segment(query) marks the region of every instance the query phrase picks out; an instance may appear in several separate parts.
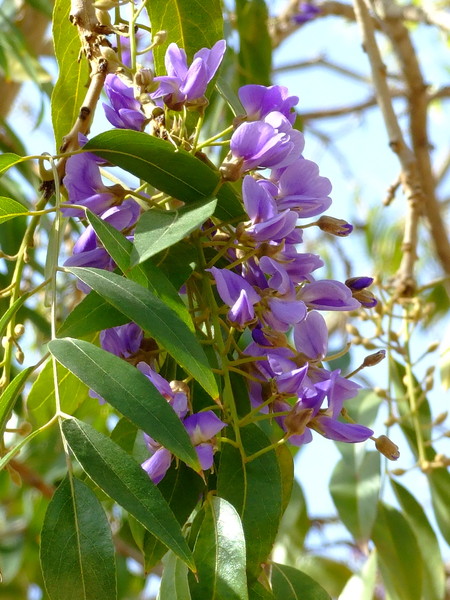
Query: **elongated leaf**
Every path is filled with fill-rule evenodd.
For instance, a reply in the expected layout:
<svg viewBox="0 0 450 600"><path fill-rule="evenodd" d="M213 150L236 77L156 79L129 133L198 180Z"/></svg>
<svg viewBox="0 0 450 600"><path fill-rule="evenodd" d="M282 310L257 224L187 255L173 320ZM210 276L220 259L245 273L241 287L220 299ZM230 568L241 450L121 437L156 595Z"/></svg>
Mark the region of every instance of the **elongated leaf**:
<svg viewBox="0 0 450 600"><path fill-rule="evenodd" d="M348 581L339 597L339 600L373 600L374 596L375 588L377 581L377 554L376 550L373 550L363 567L360 573L353 575Z"/></svg>
<svg viewBox="0 0 450 600"><path fill-rule="evenodd" d="M68 134L76 120L82 104L89 78L88 64L85 58L79 56L81 47L77 29L69 20L71 5L64 0L56 0L53 11L52 29L55 53L59 69L59 76L52 93L51 103L52 109L52 120L56 145L59 150L64 135Z"/></svg>
<svg viewBox="0 0 450 600"><path fill-rule="evenodd" d="M13 218L17 216L24 215L26 214L28 210L25 206L18 202L10 198L0 196L0 224Z"/></svg>
<svg viewBox="0 0 450 600"><path fill-rule="evenodd" d="M31 389L27 399L27 407L31 422L36 426L39 427L49 421L56 411L52 360L49 360L39 374ZM58 364L57 366L59 387L59 395L61 410L71 415L88 396L88 391L86 387L82 382L63 366Z"/></svg>
<svg viewBox="0 0 450 600"><path fill-rule="evenodd" d="M100 134L87 143L84 148L122 168L162 191L184 202L188 203L211 198L219 183L219 174L204 163L187 152L179 148L175 148L170 142L139 132L124 130L115 130ZM216 195L218 199L218 208L216 213L219 218L228 219L241 216L243 212L242 207L231 186L224 185Z"/></svg>
<svg viewBox="0 0 450 600"><path fill-rule="evenodd" d="M172 552L168 552L163 559L163 573L159 592L158 596L158 600L191 600L191 597L188 584L188 567Z"/></svg>
<svg viewBox="0 0 450 600"><path fill-rule="evenodd" d="M240 44L239 61L241 69L240 76L241 84L253 84L270 85L272 56L271 50L272 46L268 29L268 12L265 0L236 0L236 8L237 26L240 38Z"/></svg>
<svg viewBox="0 0 450 600"><path fill-rule="evenodd" d="M98 237L110 255L125 275L130 279L147 288L178 314L178 315L188 326L194 332L194 327L191 316L176 290L161 270L148 260L145 265L138 265L132 268L130 266L131 255L134 248L133 244L120 232L91 212L87 211L88 219Z"/></svg>
<svg viewBox="0 0 450 600"><path fill-rule="evenodd" d="M415 534L423 560L424 578L424 583L423 596L424 600L441 600L445 595L445 574L444 565L436 536L421 505L408 490L391 478L392 486L403 513Z"/></svg>
<svg viewBox="0 0 450 600"><path fill-rule="evenodd" d="M423 565L417 540L405 517L398 511L392 507L380 502L377 516L373 530L372 538L377 549L382 576L388 591L392 591L400 600L422 600L422 581Z"/></svg>
<svg viewBox="0 0 450 600"><path fill-rule="evenodd" d="M0 396L0 433L3 433L5 427L15 403L23 388L28 377L33 371L33 367L28 367L19 373L9 384Z"/></svg>
<svg viewBox="0 0 450 600"><path fill-rule="evenodd" d="M192 555L183 536L179 525L169 507L159 491L138 463L109 438L100 433L85 423L72 418L63 422L62 429L71 449L83 468L92 480L113 499L124 508L165 544L190 567L194 567Z"/></svg>
<svg viewBox="0 0 450 600"><path fill-rule="evenodd" d="M204 483L200 477L182 463L177 466L173 463L163 479L157 486L168 503L170 507L181 526L184 525L187 519L198 503L200 495L204 487ZM166 550L159 540L149 533L145 532L143 544L143 549L145 564L145 571L150 572L153 567L160 561Z"/></svg>
<svg viewBox="0 0 450 600"><path fill-rule="evenodd" d="M338 598L347 582L354 573L345 563L327 557L316 555L312 555L308 553L304 553L296 556L294 562L291 566L294 566L317 582L334 598Z"/></svg>
<svg viewBox="0 0 450 600"><path fill-rule="evenodd" d="M359 541L367 541L370 537L372 528L376 515L381 482L380 469L380 456L378 452L363 453L362 459L347 460L341 459L337 464L333 472L330 483L330 492L341 519L353 536Z"/></svg>
<svg viewBox="0 0 450 600"><path fill-rule="evenodd" d="M73 478L71 483L67 476L56 491L47 509L41 536L40 556L44 580L50 600L90 600L94 598L107 598L112 600L117 597L113 542L109 523L100 503L92 490L79 480Z"/></svg>
<svg viewBox="0 0 450 600"><path fill-rule="evenodd" d="M273 594L262 585L259 581L255 581L249 588L249 600L275 600Z"/></svg>
<svg viewBox="0 0 450 600"><path fill-rule="evenodd" d="M0 177L5 172L11 167L20 162L24 160L24 158L17 155L13 153L5 153L0 155Z"/></svg>
<svg viewBox="0 0 450 600"><path fill-rule="evenodd" d="M136 227L135 235L134 250L132 254L132 265L142 262L161 251L173 245L187 236L205 222L214 212L217 202L214 200L206 203L196 203L176 211L162 211L150 210L142 215Z"/></svg>
<svg viewBox="0 0 450 600"><path fill-rule="evenodd" d="M244 464L240 451L229 444L224 444L221 454L218 475L217 487L219 496L229 501L236 509L242 521L246 540L250 541L247 546L247 567L249 574L256 577L259 573L261 563L267 559L273 545L282 513L283 490L280 469L275 451L271 450ZM246 455L248 456L271 445L269 438L255 425L249 425L241 430L242 440Z"/></svg>
<svg viewBox="0 0 450 600"><path fill-rule="evenodd" d="M203 47L210 48L217 41L223 37L223 26L222 7L219 0L196 0L194 12L192 3L188 0L168 0L164 2L156 2L149 0L146 5L153 31L167 31L167 38L164 43L155 47L154 52L155 69L157 75L165 75L164 57L168 45L173 42L186 51L189 63L195 53Z"/></svg>
<svg viewBox="0 0 450 600"><path fill-rule="evenodd" d="M114 355L85 341L68 338L53 340L49 343L49 349L58 361L73 373L82 381L150 436L196 470L200 470L197 456L184 427L173 409L150 382L138 369Z"/></svg>
<svg viewBox="0 0 450 600"><path fill-rule="evenodd" d="M128 323L131 320L92 290L73 310L62 324L57 333L59 337L82 337L88 334Z"/></svg>
<svg viewBox="0 0 450 600"><path fill-rule="evenodd" d="M295 564L296 559L303 550L304 540L311 526L307 511L306 500L302 488L298 482L294 480L290 501L283 515L277 536L276 547L282 547L286 557L285 560L290 564Z"/></svg>
<svg viewBox="0 0 450 600"><path fill-rule="evenodd" d="M450 474L446 468L439 468L427 473L429 483L434 513L441 532L445 540L450 544L450 512L448 508L450 505ZM434 458L435 451L429 448L432 452L427 455L427 460Z"/></svg>
<svg viewBox="0 0 450 600"><path fill-rule="evenodd" d="M151 335L161 347L177 360L181 367L196 379L213 398L217 398L218 394L217 386L204 351L194 335L176 313L151 292L131 281L112 273L98 269L72 267L70 271L109 302L117 309L121 311Z"/></svg>
<svg viewBox="0 0 450 600"><path fill-rule="evenodd" d="M198 567L198 581L193 576L189 576L189 582L192 600L203 600L207 598L227 598L227 600L248 600L247 583L245 569L245 562L246 548L242 525L238 514L233 506L223 498L209 496L205 506L205 515L196 539L194 549L194 558Z"/></svg>
<svg viewBox="0 0 450 600"><path fill-rule="evenodd" d="M30 293L25 293L17 299L5 312L0 319L0 336L3 336L8 324L12 317L23 304L30 296Z"/></svg>
<svg viewBox="0 0 450 600"><path fill-rule="evenodd" d="M327 592L313 579L304 573L294 568L276 563L272 563L272 575L271 580L273 593L276 600L332 600Z"/></svg>

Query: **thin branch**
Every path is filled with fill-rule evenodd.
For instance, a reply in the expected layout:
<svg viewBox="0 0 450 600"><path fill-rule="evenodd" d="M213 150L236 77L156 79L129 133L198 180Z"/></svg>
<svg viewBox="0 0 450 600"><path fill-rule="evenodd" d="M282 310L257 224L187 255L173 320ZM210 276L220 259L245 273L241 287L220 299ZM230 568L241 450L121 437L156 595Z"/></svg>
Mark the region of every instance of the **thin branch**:
<svg viewBox="0 0 450 600"><path fill-rule="evenodd" d="M364 101L351 105L309 112L301 112L299 113L302 119L306 121L310 120L343 116L353 113L361 112L368 108L373 107L377 105L377 97L374 96ZM390 90L390 97L402 97L406 94L399 90Z"/></svg>

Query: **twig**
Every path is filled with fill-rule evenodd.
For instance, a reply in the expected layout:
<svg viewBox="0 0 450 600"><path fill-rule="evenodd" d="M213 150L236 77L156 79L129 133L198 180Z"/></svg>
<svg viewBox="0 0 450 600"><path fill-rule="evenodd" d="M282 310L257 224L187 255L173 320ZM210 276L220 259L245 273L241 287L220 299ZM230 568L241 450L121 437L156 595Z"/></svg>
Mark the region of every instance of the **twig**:
<svg viewBox="0 0 450 600"><path fill-rule="evenodd" d="M300 112L299 114L304 121L343 116L357 112L361 112L368 108L370 108L377 105L377 97L374 96L364 101L351 105L309 112ZM405 95L405 93L399 90L390 90L390 97L400 97Z"/></svg>

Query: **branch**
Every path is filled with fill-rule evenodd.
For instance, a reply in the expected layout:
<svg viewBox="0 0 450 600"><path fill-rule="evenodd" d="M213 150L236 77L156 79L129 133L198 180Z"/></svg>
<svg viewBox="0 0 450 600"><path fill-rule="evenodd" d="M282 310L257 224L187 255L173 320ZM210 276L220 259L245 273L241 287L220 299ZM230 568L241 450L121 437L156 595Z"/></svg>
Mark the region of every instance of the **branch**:
<svg viewBox="0 0 450 600"><path fill-rule="evenodd" d="M386 79L386 72L376 40L373 21L363 0L354 0L355 14L362 32L364 49L367 53L371 68L373 81L378 103L382 113L389 139L390 148L398 155L402 170L400 177L405 195L408 201L408 208L405 219L405 227L402 247L403 256L397 277L397 290L400 296L409 296L413 294L415 288L414 267L417 259L418 229L419 216L425 201L424 193L418 175L418 167L414 154L406 144L393 108L392 101Z"/></svg>
<svg viewBox="0 0 450 600"><path fill-rule="evenodd" d="M351 105L309 112L300 112L299 115L305 121L317 119L328 118L342 116L357 112L361 112L366 109L377 105L377 97L374 96L364 101ZM389 93L391 97L404 97L405 93L399 90L391 90Z"/></svg>

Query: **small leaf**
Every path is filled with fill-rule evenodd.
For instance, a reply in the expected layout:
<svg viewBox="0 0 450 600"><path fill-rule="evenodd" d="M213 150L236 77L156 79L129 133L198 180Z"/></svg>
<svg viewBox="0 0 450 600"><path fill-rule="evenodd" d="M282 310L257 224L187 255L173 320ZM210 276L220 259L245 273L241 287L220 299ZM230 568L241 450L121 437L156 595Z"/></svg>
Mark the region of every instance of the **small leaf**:
<svg viewBox="0 0 450 600"><path fill-rule="evenodd" d="M191 600L191 597L188 584L188 568L174 553L169 551L162 560L163 566L163 572L158 596L158 600Z"/></svg>
<svg viewBox="0 0 450 600"><path fill-rule="evenodd" d="M426 474L429 483L433 509L439 528L446 542L450 545L450 512L448 508L450 505L450 474L446 468L437 468ZM435 453L433 448L427 448L427 460L433 460Z"/></svg>
<svg viewBox="0 0 450 600"><path fill-rule="evenodd" d="M62 429L72 451L83 468L92 480L115 501L132 515L182 559L189 567L194 568L192 555L182 534L180 527L168 505L157 488L137 462L109 438L100 433L85 423L72 418L63 422Z"/></svg>
<svg viewBox="0 0 450 600"><path fill-rule="evenodd" d="M271 580L273 593L276 600L332 600L327 592L313 579L304 573L295 568L275 563L272 563L272 575Z"/></svg>
<svg viewBox="0 0 450 600"><path fill-rule="evenodd" d="M150 210L144 213L137 224L135 232L134 250L132 254L132 264L137 264L143 262L152 256L178 242L202 225L214 212L217 202L214 200L206 203L195 203L175 211Z"/></svg>
<svg viewBox="0 0 450 600"><path fill-rule="evenodd" d="M165 193L184 202L189 203L212 198L220 182L219 173L211 168L206 164L180 148L175 148L170 142L139 132L118 129L98 135L88 142L84 148L120 167ZM222 219L228 219L238 217L243 214L243 208L232 187L224 184L217 193L218 203L217 216Z"/></svg>
<svg viewBox="0 0 450 600"><path fill-rule="evenodd" d="M0 396L0 433L3 433L4 429L14 407L16 401L22 391L28 377L32 373L34 369L33 367L27 367L16 376L9 384Z"/></svg>
<svg viewBox="0 0 450 600"><path fill-rule="evenodd" d="M204 351L194 334L188 328L178 315L153 294L141 286L118 275L99 269L73 267L68 270L97 292L117 309L121 311L151 335L160 346L176 359L180 366L196 379L213 398L217 398L218 394L217 385Z"/></svg>
<svg viewBox="0 0 450 600"><path fill-rule="evenodd" d="M280 469L275 451L270 450L249 462L244 462L240 451L229 444L224 444L221 453L218 474L217 490L219 496L229 501L235 507L242 521L246 540L250 540L247 546L247 570L252 576L257 577L261 568L261 563L266 561L274 543L282 513L283 488ZM271 445L270 439L255 425L250 425L241 429L242 442L246 455L249 456Z"/></svg>
<svg viewBox="0 0 450 600"><path fill-rule="evenodd" d="M111 532L107 518L100 503L92 490L79 480L66 477L56 491L47 509L41 536L40 556L45 585L51 600L89 600L95 598L107 598L112 600L117 597L113 542Z"/></svg>
<svg viewBox="0 0 450 600"><path fill-rule="evenodd" d="M389 593L393 593L400 600L422 600L422 580L423 566L419 549L416 538L405 517L398 511L392 507L380 502L372 536L374 542L378 552L380 567L384 582Z"/></svg>
<svg viewBox="0 0 450 600"><path fill-rule="evenodd" d="M21 157L16 154L12 153L5 153L0 155L0 177L10 168L16 164L25 160L25 157Z"/></svg>
<svg viewBox="0 0 450 600"><path fill-rule="evenodd" d="M353 461L346 459L341 459L337 464L333 472L330 483L330 492L341 519L344 524L357 541L362 542L369 540L374 521L377 513L377 504L379 496L381 482L380 469L380 456L378 452L368 452L363 454L362 458L355 457Z"/></svg>
<svg viewBox="0 0 450 600"><path fill-rule="evenodd" d="M87 61L84 57L80 57L81 45L77 29L69 20L71 5L65 0L56 0L53 11L52 30L55 54L58 64L59 77L54 87L51 100L53 128L57 150L62 145L63 137L69 133L77 118L82 105L89 79L89 70Z"/></svg>
<svg viewBox="0 0 450 600"><path fill-rule="evenodd" d="M194 558L198 567L198 577L189 576L189 582L192 600L203 600L207 598L225 598L229 600L248 600L247 583L245 569L245 555L246 555L244 534L239 516L233 506L222 498L209 496L205 505L205 515L196 539L194 549Z"/></svg>
<svg viewBox="0 0 450 600"><path fill-rule="evenodd" d="M14 218L18 216L25 215L28 213L28 209L20 203L12 199L0 195L0 224Z"/></svg>
<svg viewBox="0 0 450 600"><path fill-rule="evenodd" d="M438 542L435 534L421 505L408 490L391 478L392 486L403 513L410 525L417 539L423 561L424 577L424 583L423 596L424 600L441 600L445 595L445 570Z"/></svg>
<svg viewBox="0 0 450 600"><path fill-rule="evenodd" d="M177 414L146 377L135 367L114 355L85 341L68 338L52 340L47 347L56 359L88 386L154 439L196 470L200 470L198 459L187 432Z"/></svg>

